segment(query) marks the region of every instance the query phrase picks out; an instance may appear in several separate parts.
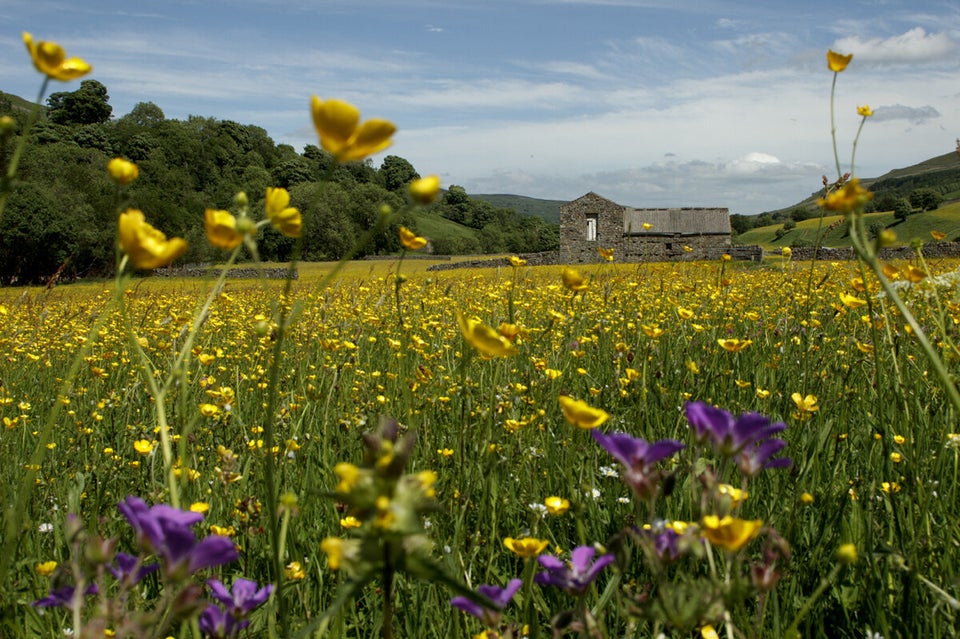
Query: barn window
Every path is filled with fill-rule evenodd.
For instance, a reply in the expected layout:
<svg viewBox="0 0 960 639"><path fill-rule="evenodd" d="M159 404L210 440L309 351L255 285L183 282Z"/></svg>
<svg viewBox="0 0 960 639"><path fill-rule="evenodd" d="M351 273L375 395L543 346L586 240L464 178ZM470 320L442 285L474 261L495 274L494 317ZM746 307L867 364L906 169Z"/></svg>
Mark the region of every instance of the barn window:
<svg viewBox="0 0 960 639"><path fill-rule="evenodd" d="M586 241L597 241L597 215L586 216Z"/></svg>

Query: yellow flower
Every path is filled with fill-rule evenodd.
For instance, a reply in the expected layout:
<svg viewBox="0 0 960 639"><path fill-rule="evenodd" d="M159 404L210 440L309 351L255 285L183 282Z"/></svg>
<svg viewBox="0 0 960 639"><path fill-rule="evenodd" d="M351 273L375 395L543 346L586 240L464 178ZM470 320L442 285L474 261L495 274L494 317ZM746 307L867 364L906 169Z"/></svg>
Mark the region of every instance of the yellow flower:
<svg viewBox="0 0 960 639"><path fill-rule="evenodd" d="M153 269L162 267L167 265L182 255L187 250L187 242L181 238L167 239L166 235L146 222L144 214L138 209L128 209L119 216L119 241L122 249L129 257L134 266L141 269Z"/></svg>
<svg viewBox="0 0 960 639"><path fill-rule="evenodd" d="M649 223L643 223L642 225L642 229L646 231L650 230L653 228L653 224Z"/></svg>
<svg viewBox="0 0 960 639"><path fill-rule="evenodd" d="M725 350L729 352L740 352L748 346L752 344L752 340L747 339L743 340L734 338L726 339L717 339L718 344Z"/></svg>
<svg viewBox="0 0 960 639"><path fill-rule="evenodd" d="M40 563L35 566L35 572L40 576L44 577L48 577L52 575L56 569L59 564L55 561L48 561L46 562Z"/></svg>
<svg viewBox="0 0 960 639"><path fill-rule="evenodd" d="M728 515L721 519L714 515L708 515L703 518L701 523L704 537L713 545L734 553L741 548L758 534L763 525L762 520L746 520L732 517Z"/></svg>
<svg viewBox="0 0 960 639"><path fill-rule="evenodd" d="M868 202L872 199L874 194L860 186L858 178L853 178L846 183L840 188L825 197L817 200L818 205L828 210L840 213L847 214L860 209Z"/></svg>
<svg viewBox="0 0 960 639"><path fill-rule="evenodd" d="M207 238L211 245L226 250L234 249L242 243L244 235L237 230L237 220L234 215L225 210L206 209L204 216L205 227Z"/></svg>
<svg viewBox="0 0 960 639"><path fill-rule="evenodd" d="M702 639L719 639L719 635L713 626L708 624L700 628L700 632Z"/></svg>
<svg viewBox="0 0 960 639"><path fill-rule="evenodd" d="M118 157L109 161L107 167L108 174L113 181L120 185L127 185L136 180L139 174L138 166L134 163Z"/></svg>
<svg viewBox="0 0 960 639"><path fill-rule="evenodd" d="M519 350L506 338L493 329L477 319L467 318L458 311L456 316L463 338L485 358L514 356Z"/></svg>
<svg viewBox="0 0 960 639"><path fill-rule="evenodd" d="M93 67L81 59L76 57L67 59L63 49L58 43L41 41L34 42L32 35L27 32L23 32L22 37L36 69L50 78L65 82L79 78L91 72Z"/></svg>
<svg viewBox="0 0 960 639"><path fill-rule="evenodd" d="M758 387L755 394L758 399L767 399L770 395L770 391L765 389L760 388Z"/></svg>
<svg viewBox="0 0 960 639"><path fill-rule="evenodd" d="M519 335L521 331L521 327L519 325L506 322L502 322L497 328L497 332L502 336L511 341L514 341Z"/></svg>
<svg viewBox="0 0 960 639"><path fill-rule="evenodd" d="M293 561L285 566L284 573L287 580L303 580L305 577L305 572L299 561Z"/></svg>
<svg viewBox="0 0 960 639"><path fill-rule="evenodd" d="M930 231L930 234L935 241L940 241L944 240L947 236L945 233L938 231Z"/></svg>
<svg viewBox="0 0 960 639"><path fill-rule="evenodd" d="M906 280L912 283L918 283L927 277L927 273L921 269L908 264L899 269Z"/></svg>
<svg viewBox="0 0 960 639"><path fill-rule="evenodd" d="M351 515L340 519L340 523L341 527L348 529L357 528L361 526L362 522L354 516Z"/></svg>
<svg viewBox="0 0 960 639"><path fill-rule="evenodd" d="M523 558L532 558L542 553L549 545L549 540L544 540L528 537L517 539L507 537L503 542L505 547L509 550Z"/></svg>
<svg viewBox="0 0 960 639"><path fill-rule="evenodd" d="M144 439L136 440L133 445L136 452L141 455L149 455L153 450L153 443L148 440Z"/></svg>
<svg viewBox="0 0 960 639"><path fill-rule="evenodd" d="M266 192L266 214L272 225L281 233L286 236L295 238L301 236L302 219L300 211L296 208L289 206L290 197L288 191L283 188L267 187Z"/></svg>
<svg viewBox="0 0 960 639"><path fill-rule="evenodd" d="M561 515L567 512L570 507L570 503L568 499L553 496L545 499L544 504L549 514L557 516Z"/></svg>
<svg viewBox="0 0 960 639"><path fill-rule="evenodd" d="M781 253L782 253L782 257L787 259L791 258L792 254L792 249L789 247L783 247Z"/></svg>
<svg viewBox="0 0 960 639"><path fill-rule="evenodd" d="M418 250L427 245L428 241L426 238L419 236L404 226L399 226L399 236L401 244L408 250Z"/></svg>
<svg viewBox="0 0 960 639"><path fill-rule="evenodd" d="M207 513L209 510L209 504L205 502L194 502L189 506L189 510L192 512L203 514Z"/></svg>
<svg viewBox="0 0 960 639"><path fill-rule="evenodd" d="M801 493L800 500L804 505L810 505L814 503L815 499L813 495L807 492Z"/></svg>
<svg viewBox="0 0 960 639"><path fill-rule="evenodd" d="M858 558L858 552L855 544L849 543L840 546L837 551L836 556L839 561L844 564L851 564L856 562Z"/></svg>
<svg viewBox="0 0 960 639"><path fill-rule="evenodd" d="M527 260L523 259L518 256L511 256L507 259L512 267L517 268L527 265Z"/></svg>
<svg viewBox="0 0 960 639"><path fill-rule="evenodd" d="M829 49L826 55L829 69L834 72L837 73L844 71L852 59L853 54L843 55L830 50Z"/></svg>
<svg viewBox="0 0 960 639"><path fill-rule="evenodd" d="M791 395L791 398L800 413L809 413L816 412L820 408L816 405L817 399L815 395L809 394L804 397L799 393L796 392Z"/></svg>
<svg viewBox="0 0 960 639"><path fill-rule="evenodd" d="M426 177L415 180L409 184L409 192L412 200L423 205L432 203L436 198L440 190L440 178L434 174Z"/></svg>
<svg viewBox="0 0 960 639"><path fill-rule="evenodd" d="M871 108L867 105L857 106L857 114L865 118L872 116L873 112Z"/></svg>
<svg viewBox="0 0 960 639"><path fill-rule="evenodd" d="M695 314L694 311L683 307L677 307L676 311L680 319L685 320L693 318Z"/></svg>
<svg viewBox="0 0 960 639"><path fill-rule="evenodd" d="M568 267L564 267L561 272L561 278L565 287L574 292L580 292L584 291L588 288L588 284L584 277L575 269Z"/></svg>
<svg viewBox="0 0 960 639"><path fill-rule="evenodd" d="M381 119L371 119L360 125L360 111L352 104L337 99L323 100L313 95L311 103L313 122L323 148L335 156L338 161L345 162L362 159L386 148L391 144L391 138L396 130L394 123Z"/></svg>
<svg viewBox="0 0 960 639"><path fill-rule="evenodd" d="M898 452L890 452L890 458L892 462L897 464L902 463L904 458L902 454Z"/></svg>
<svg viewBox="0 0 960 639"><path fill-rule="evenodd" d="M728 484L719 484L717 487L718 494L729 498L731 508L735 508L739 504L749 497L749 493L747 491L740 489Z"/></svg>
<svg viewBox="0 0 960 639"><path fill-rule="evenodd" d="M598 247L599 254L602 258L608 262L614 261L614 248L604 248Z"/></svg>
<svg viewBox="0 0 960 639"><path fill-rule="evenodd" d="M663 335L666 332L658 326L650 325L641 325L641 329L648 338L655 339Z"/></svg>
<svg viewBox="0 0 960 639"><path fill-rule="evenodd" d="M608 420L610 415L601 409L591 407L584 401L575 399L566 395L560 395L558 398L563 415L567 421L576 426L583 429L590 429L597 428Z"/></svg>
<svg viewBox="0 0 960 639"><path fill-rule="evenodd" d="M862 299L844 292L840 292L839 297L844 306L852 309L860 307L868 303Z"/></svg>

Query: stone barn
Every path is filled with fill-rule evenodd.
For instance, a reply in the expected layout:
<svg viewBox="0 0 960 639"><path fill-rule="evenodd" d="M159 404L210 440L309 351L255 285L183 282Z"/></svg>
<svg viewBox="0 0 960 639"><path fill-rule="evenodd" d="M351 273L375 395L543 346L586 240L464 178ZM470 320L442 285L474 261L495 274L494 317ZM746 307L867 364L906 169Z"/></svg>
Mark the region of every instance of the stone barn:
<svg viewBox="0 0 960 639"><path fill-rule="evenodd" d="M731 249L731 228L728 208L659 208L639 209L621 205L591 192L560 207L560 263L595 262L601 259L597 248L615 248L615 260L622 262L663 261L682 259L714 259Z"/></svg>

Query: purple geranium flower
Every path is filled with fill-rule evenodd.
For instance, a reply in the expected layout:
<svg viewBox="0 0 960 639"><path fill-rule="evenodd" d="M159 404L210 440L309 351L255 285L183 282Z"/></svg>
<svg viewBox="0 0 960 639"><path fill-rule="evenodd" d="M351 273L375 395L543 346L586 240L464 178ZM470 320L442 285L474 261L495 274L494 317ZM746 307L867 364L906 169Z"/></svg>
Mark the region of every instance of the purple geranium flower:
<svg viewBox="0 0 960 639"><path fill-rule="evenodd" d="M76 585L67 585L52 590L47 597L37 600L31 604L35 607L63 607L72 611L76 589ZM89 584L84 591L85 596L97 594L98 590L96 584Z"/></svg>
<svg viewBox="0 0 960 639"><path fill-rule="evenodd" d="M247 621L239 621L231 614L215 604L210 604L201 614L198 621L200 629L204 636L213 639L231 639L237 636L240 631L250 623Z"/></svg>
<svg viewBox="0 0 960 639"><path fill-rule="evenodd" d="M552 555L540 555L537 560L547 571L535 574L535 582L541 585L548 585L560 588L572 595L578 596L583 594L602 569L614 561L614 554L603 554L594 561L595 549L591 546L579 546L572 551L570 566Z"/></svg>
<svg viewBox="0 0 960 639"><path fill-rule="evenodd" d="M674 454L686 446L680 442L669 438L651 443L624 433L612 433L607 435L594 428L590 433L602 447L625 467L624 479L641 498L648 499L655 495L657 485L661 474L652 471L652 467L658 462Z"/></svg>
<svg viewBox="0 0 960 639"><path fill-rule="evenodd" d="M746 413L735 419L730 412L700 402L691 402L686 404L687 419L699 444L711 442L718 455L735 458L744 475L754 476L764 468L785 467L793 463L787 458L771 459L772 455L786 446L786 441L770 437L784 430L786 426L783 422L771 423L770 419L758 413Z"/></svg>
<svg viewBox="0 0 960 639"><path fill-rule="evenodd" d="M478 587L478 593L489 599L495 605L493 609L483 606L464 596L459 596L450 600L451 605L478 618L486 627L494 627L499 624L501 614L523 583L521 579L514 578L510 581L505 588L489 585L482 585Z"/></svg>
<svg viewBox="0 0 960 639"><path fill-rule="evenodd" d="M120 552L116 557L114 566L108 566L108 569L116 579L129 585L133 585L137 583L144 577L159 569L159 564L154 563L147 565L143 565L139 557Z"/></svg>
<svg viewBox="0 0 960 639"><path fill-rule="evenodd" d="M211 535L198 542L191 527L203 519L201 514L177 509L165 504L160 504L148 507L141 498L129 496L117 506L137 533L138 544L146 551L155 553L161 557L165 574L172 579L181 579L202 569L225 564L237 560L238 554L232 541L225 536Z"/></svg>
<svg viewBox="0 0 960 639"><path fill-rule="evenodd" d="M238 618L244 617L266 601L272 593L274 586L270 584L258 589L258 584L251 580L240 578L235 580L230 591L226 589L222 582L216 579L211 579L206 582L210 588L212 596L224 606L232 614Z"/></svg>

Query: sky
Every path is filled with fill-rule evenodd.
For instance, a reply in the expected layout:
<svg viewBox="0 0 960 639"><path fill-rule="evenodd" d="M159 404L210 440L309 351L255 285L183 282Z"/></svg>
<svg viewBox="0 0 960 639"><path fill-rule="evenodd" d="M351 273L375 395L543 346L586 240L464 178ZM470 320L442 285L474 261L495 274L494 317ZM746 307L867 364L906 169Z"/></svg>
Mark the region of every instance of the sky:
<svg viewBox="0 0 960 639"><path fill-rule="evenodd" d="M195 0L140 2L109 0L0 0L0 90L34 100L41 83L22 42L22 31L63 44L68 56L80 56L95 67L90 77L106 85L115 118L128 113L139 101L156 103L168 118L211 117L264 127L275 142L302 148L318 142L309 114L310 96L348 100L367 117L388 118L399 127L392 147L372 160L377 167L389 153L409 160L421 175L438 174L444 187L460 184L469 194L506 193L569 201L591 191L622 204L637 207L718 206L743 215L788 207L819 189L822 175L837 177L829 114L832 74L825 65L827 49L855 55L838 79L835 106L840 172L849 172L858 125L857 105L869 105L875 114L865 123L856 149L854 175L871 177L955 150L960 133L960 2L953 0L411 0ZM50 92L79 89L76 82L52 84Z"/></svg>

